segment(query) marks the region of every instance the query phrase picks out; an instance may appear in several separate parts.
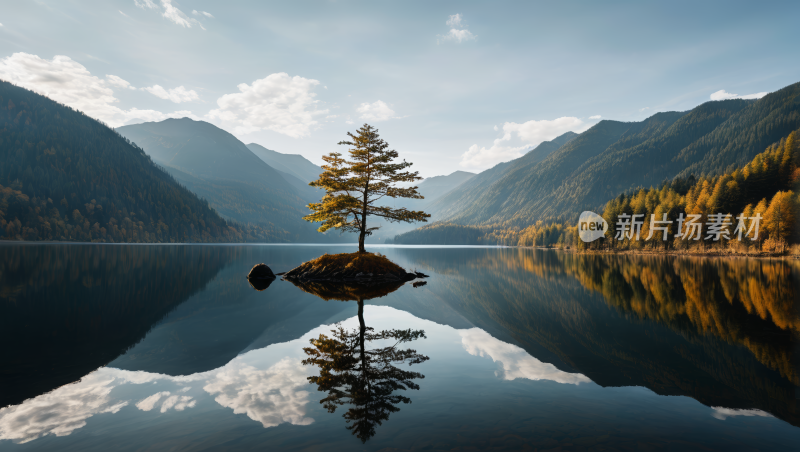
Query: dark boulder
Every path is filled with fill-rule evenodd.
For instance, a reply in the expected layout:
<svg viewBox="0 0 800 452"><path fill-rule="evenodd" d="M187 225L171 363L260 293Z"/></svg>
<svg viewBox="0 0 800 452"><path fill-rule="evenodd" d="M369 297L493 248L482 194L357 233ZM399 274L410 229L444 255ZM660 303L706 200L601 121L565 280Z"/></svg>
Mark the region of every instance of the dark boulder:
<svg viewBox="0 0 800 452"><path fill-rule="evenodd" d="M254 266L249 273L247 277L250 280L272 280L276 278L276 277L270 268L264 263L261 263Z"/></svg>

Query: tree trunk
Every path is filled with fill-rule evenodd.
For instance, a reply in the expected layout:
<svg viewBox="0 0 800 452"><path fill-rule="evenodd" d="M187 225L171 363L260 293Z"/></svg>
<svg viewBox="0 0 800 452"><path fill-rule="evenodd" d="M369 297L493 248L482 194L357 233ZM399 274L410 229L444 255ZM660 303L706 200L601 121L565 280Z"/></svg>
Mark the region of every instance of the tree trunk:
<svg viewBox="0 0 800 452"><path fill-rule="evenodd" d="M362 370L366 369L367 367L365 351L365 335L366 329L365 322L363 314L364 308L364 304L363 300L358 300L358 316L360 328L359 331L359 336L360 356L362 363Z"/></svg>
<svg viewBox="0 0 800 452"><path fill-rule="evenodd" d="M366 232L362 229L360 232L359 239L359 253L366 253L364 244Z"/></svg>

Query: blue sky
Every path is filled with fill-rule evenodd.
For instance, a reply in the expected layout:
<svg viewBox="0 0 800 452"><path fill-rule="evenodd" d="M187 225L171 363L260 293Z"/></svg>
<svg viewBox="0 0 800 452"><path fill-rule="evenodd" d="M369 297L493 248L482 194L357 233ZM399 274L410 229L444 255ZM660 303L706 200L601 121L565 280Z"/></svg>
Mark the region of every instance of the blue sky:
<svg viewBox="0 0 800 452"><path fill-rule="evenodd" d="M79 1L6 1L0 13L0 77L50 96L115 126L173 116L187 116L212 122L242 139L285 153L298 153L319 164L324 153L344 149L335 144L364 122L377 126L388 143L426 177L462 170L479 171L521 155L532 146L570 130L581 132L601 119L636 121L660 111L687 110L712 99L771 92L800 80L799 30L800 2L427 2L336 1L302 2L155 0Z"/></svg>

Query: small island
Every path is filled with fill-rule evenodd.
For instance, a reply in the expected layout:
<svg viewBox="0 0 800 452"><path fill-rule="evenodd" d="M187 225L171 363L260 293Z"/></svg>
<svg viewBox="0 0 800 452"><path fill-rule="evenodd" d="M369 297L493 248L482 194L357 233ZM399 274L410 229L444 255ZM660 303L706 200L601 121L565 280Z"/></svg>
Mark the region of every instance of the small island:
<svg viewBox="0 0 800 452"><path fill-rule="evenodd" d="M283 278L290 281L309 282L352 283L366 285L382 284L409 281L419 277L424 277L423 273L412 273L408 272L382 255L365 252L357 252L355 253L325 254L313 260L304 263L283 275Z"/></svg>

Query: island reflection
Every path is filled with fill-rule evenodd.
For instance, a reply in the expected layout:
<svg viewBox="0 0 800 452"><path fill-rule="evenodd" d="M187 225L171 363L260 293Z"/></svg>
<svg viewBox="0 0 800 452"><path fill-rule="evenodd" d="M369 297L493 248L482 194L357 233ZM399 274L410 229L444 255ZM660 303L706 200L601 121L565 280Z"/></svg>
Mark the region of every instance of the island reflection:
<svg viewBox="0 0 800 452"><path fill-rule="evenodd" d="M303 349L308 358L302 361L303 365L319 367L319 375L308 377L309 384L317 385L318 390L329 394L319 401L331 414L339 407L345 405L351 406L343 415L347 424L346 428L364 443L375 435L377 426L388 420L390 415L401 410L396 405L411 403L411 399L394 391L411 389L418 390L420 386L413 380L424 379L424 374L397 368L401 364L415 365L428 361L428 357L412 349L399 349L400 345L426 337L424 330L396 329L376 331L366 325L364 318L364 301L384 296L399 289L403 284L399 283L364 286L358 285L292 282L298 287L325 300L357 301L359 328L350 330L339 325L331 331L331 337L323 334L310 340L311 346ZM383 347L367 348L368 344L387 342L394 344Z"/></svg>

